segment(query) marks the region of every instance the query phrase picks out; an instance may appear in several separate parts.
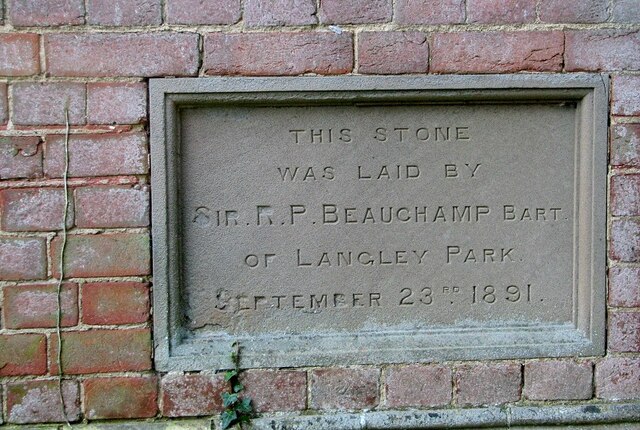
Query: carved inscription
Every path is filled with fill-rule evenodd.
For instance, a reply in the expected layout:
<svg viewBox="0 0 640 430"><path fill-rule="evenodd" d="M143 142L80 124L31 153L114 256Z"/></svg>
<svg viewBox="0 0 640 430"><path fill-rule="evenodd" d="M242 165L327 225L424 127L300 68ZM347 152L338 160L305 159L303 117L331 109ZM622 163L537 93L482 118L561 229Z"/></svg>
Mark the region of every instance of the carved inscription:
<svg viewBox="0 0 640 430"><path fill-rule="evenodd" d="M181 132L183 136L182 156L191 170L183 173L192 187L182 193L183 242L191 244L185 248L183 276L187 285L185 315L191 329L243 333L263 332L301 333L436 326L485 324L497 321L565 321L570 318L571 285L573 217L573 144L575 108L555 104L499 105L440 105L341 107L337 106L200 108L183 115Z"/></svg>

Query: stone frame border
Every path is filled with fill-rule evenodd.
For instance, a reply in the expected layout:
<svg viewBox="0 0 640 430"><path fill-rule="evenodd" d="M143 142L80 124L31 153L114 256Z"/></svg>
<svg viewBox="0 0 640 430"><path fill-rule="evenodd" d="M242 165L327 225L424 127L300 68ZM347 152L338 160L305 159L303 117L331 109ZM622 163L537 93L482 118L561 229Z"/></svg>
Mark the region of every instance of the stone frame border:
<svg viewBox="0 0 640 430"><path fill-rule="evenodd" d="M231 336L204 339L189 337L180 322L179 277L180 242L178 213L177 157L171 156L179 152L178 110L183 106L205 105L209 103L300 103L345 102L375 99L440 102L455 101L569 101L577 104L577 126L579 130L576 155L576 223L574 229L574 325L530 325L518 328L512 327L442 330L429 332L311 336L276 337L267 335L238 340L244 345L242 367L288 367L421 362L464 360L604 355L605 341L607 137L608 133L608 76L596 74L521 74L517 75L461 75L390 77L367 77L205 78L150 79L150 102L153 264L154 286L154 336L156 369L161 371L218 369L228 367ZM476 343L479 336L484 340L481 344Z"/></svg>

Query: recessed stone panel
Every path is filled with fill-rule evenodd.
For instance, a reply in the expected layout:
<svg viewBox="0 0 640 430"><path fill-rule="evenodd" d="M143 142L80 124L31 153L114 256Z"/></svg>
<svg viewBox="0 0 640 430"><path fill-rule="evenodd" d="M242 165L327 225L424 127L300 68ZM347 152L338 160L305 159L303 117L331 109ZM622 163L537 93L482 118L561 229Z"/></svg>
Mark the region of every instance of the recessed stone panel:
<svg viewBox="0 0 640 430"><path fill-rule="evenodd" d="M232 340L243 345L243 366L257 367L404 362L465 359L591 355L603 352L606 149L606 86L601 76L520 76L496 77L217 79L167 79L151 81L154 277L157 365L162 369L191 370L226 367Z"/></svg>

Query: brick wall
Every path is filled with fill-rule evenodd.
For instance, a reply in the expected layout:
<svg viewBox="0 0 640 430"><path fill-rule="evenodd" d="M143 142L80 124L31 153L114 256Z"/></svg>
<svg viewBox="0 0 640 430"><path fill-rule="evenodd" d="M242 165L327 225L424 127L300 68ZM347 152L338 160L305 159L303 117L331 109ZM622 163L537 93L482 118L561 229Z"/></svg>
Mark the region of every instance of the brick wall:
<svg viewBox="0 0 640 430"><path fill-rule="evenodd" d="M215 0L0 0L0 385L0 423L43 423L64 421L57 383L56 289L65 198L63 188L65 108L69 117L69 216L61 304L63 387L66 415L70 421L214 415L222 409L219 394L224 385L218 373L160 374L153 370L150 294L153 281L150 262L147 78L164 76L345 74L508 73L607 72L611 74L608 328L606 357L436 363L425 365L250 370L242 376L258 412L454 407L513 404L562 404L572 400L594 404L640 400L640 1L629 0Z"/></svg>

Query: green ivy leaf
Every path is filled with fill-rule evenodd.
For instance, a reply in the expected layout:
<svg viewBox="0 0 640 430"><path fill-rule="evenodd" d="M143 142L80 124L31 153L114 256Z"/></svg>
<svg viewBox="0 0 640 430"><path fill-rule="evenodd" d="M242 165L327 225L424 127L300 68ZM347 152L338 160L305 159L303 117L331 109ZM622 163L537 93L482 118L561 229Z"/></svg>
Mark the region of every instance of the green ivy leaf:
<svg viewBox="0 0 640 430"><path fill-rule="evenodd" d="M233 388L234 393L238 393L244 390L244 386L240 383L238 383L234 385Z"/></svg>
<svg viewBox="0 0 640 430"><path fill-rule="evenodd" d="M234 422L237 418L237 413L233 410L225 410L221 415L221 429L224 430L230 427Z"/></svg>
<svg viewBox="0 0 640 430"><path fill-rule="evenodd" d="M251 399L252 398L246 397L241 400L241 401L235 408L238 412L246 414L250 414L252 412Z"/></svg>
<svg viewBox="0 0 640 430"><path fill-rule="evenodd" d="M230 406L234 404L238 401L238 394L222 393L223 405L225 408Z"/></svg>
<svg viewBox="0 0 640 430"><path fill-rule="evenodd" d="M238 375L238 373L236 370L233 370L225 372L224 377L226 383L234 377Z"/></svg>

